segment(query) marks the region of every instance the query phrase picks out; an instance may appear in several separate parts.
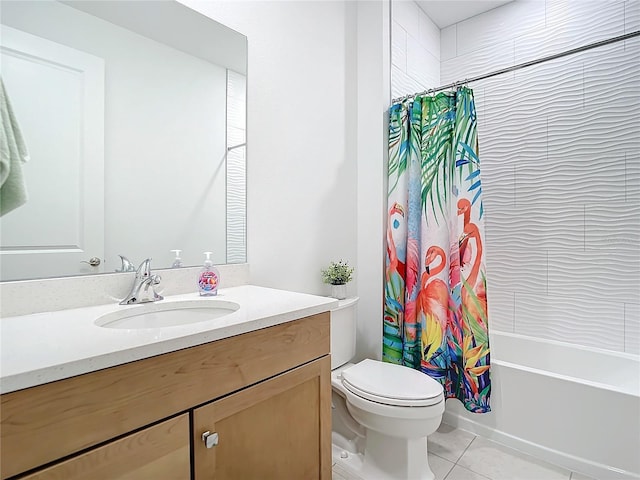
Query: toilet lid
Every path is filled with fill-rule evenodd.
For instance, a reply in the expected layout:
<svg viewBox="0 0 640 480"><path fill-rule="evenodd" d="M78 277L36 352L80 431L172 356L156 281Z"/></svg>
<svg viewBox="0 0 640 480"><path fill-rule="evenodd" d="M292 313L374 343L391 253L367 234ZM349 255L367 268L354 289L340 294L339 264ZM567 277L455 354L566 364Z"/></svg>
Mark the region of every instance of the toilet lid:
<svg viewBox="0 0 640 480"><path fill-rule="evenodd" d="M343 385L354 394L369 400L389 405L402 406L429 406L440 402L443 398L443 388L441 384L422 372L404 366L367 359L343 371Z"/></svg>

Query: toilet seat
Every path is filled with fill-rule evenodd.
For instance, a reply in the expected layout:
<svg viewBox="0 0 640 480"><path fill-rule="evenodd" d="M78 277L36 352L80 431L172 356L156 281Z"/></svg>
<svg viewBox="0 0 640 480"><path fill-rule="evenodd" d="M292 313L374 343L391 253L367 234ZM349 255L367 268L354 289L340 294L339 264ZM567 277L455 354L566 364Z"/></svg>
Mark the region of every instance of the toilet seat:
<svg viewBox="0 0 640 480"><path fill-rule="evenodd" d="M441 384L422 372L403 366L367 359L342 371L342 383L345 388L355 395L370 401L386 405L408 407L422 407L434 405L443 401L443 388Z"/></svg>

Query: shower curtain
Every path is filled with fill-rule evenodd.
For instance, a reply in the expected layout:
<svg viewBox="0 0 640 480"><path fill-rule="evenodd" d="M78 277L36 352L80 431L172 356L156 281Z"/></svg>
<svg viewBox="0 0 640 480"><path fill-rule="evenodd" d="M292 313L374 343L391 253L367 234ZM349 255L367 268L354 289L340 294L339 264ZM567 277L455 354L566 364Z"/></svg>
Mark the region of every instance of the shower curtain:
<svg viewBox="0 0 640 480"><path fill-rule="evenodd" d="M393 104L390 109L389 140L387 253L386 257L383 360L417 369L442 383L447 398L458 398L468 410L478 413L490 412L489 346L485 267L483 247L483 211L476 126L476 115L472 89L464 87L454 92L441 92L434 96L418 96L411 101Z"/></svg>

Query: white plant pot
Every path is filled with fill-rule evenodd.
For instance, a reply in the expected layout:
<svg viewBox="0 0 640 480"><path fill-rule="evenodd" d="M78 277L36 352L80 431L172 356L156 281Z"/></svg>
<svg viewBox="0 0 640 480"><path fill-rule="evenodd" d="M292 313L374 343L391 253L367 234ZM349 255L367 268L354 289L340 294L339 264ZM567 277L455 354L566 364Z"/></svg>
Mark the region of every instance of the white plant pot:
<svg viewBox="0 0 640 480"><path fill-rule="evenodd" d="M331 297L341 300L347 298L347 287L346 283L341 285L331 285Z"/></svg>

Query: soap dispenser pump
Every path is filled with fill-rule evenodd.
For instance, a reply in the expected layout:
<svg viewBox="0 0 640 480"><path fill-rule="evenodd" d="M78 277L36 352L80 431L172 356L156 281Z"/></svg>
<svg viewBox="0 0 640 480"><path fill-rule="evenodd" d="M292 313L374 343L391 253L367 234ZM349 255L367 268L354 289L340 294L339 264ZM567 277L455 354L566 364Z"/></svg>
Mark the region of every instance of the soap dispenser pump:
<svg viewBox="0 0 640 480"><path fill-rule="evenodd" d="M202 270L199 275L198 280L199 292L201 296L216 296L220 280L219 272L210 259L211 252L203 252L206 257Z"/></svg>
<svg viewBox="0 0 640 480"><path fill-rule="evenodd" d="M182 258L181 260L180 254L182 250L176 250L171 250L171 252L174 252L176 256L171 267L172 268L179 268L183 267Z"/></svg>

